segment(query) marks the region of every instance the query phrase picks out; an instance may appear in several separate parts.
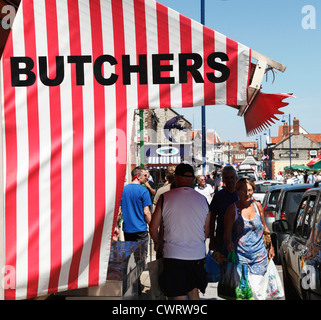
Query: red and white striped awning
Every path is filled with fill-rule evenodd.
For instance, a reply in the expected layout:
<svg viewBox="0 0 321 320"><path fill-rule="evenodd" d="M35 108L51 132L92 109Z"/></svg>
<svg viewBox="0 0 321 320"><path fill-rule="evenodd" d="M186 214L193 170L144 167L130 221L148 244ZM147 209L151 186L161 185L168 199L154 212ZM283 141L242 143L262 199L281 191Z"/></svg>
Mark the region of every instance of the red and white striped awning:
<svg viewBox="0 0 321 320"><path fill-rule="evenodd" d="M0 76L3 146L3 193L4 212L0 212L2 240L1 245L4 261L0 261L0 267L11 266L6 274L5 299L24 299L66 290L99 285L105 283L113 228L116 219L125 179L128 146L132 129L132 118L134 109L184 107L219 104L246 105L251 53L249 48L152 0L22 0L2 56Z"/></svg>

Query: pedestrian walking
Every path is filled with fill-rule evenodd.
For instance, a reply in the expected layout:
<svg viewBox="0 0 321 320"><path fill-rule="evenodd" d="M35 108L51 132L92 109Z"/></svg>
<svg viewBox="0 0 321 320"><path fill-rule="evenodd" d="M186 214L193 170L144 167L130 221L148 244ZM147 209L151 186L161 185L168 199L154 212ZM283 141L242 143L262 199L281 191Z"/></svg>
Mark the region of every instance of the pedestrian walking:
<svg viewBox="0 0 321 320"><path fill-rule="evenodd" d="M213 187L209 184L207 184L204 176L202 175L198 175L196 181L197 179L197 185L194 189L201 194L206 197L208 204L210 204L212 200L213 194L214 196L214 191Z"/></svg>
<svg viewBox="0 0 321 320"><path fill-rule="evenodd" d="M174 179L175 167L173 166L169 166L171 167L168 167L165 173L165 182L163 186L158 189L154 197L153 202L153 213L154 213L156 206L157 203L161 194L162 194L168 191L172 188L174 187Z"/></svg>
<svg viewBox="0 0 321 320"><path fill-rule="evenodd" d="M214 191L214 178L213 180L210 173L208 173L205 177L205 183L211 186L213 189Z"/></svg>
<svg viewBox="0 0 321 320"><path fill-rule="evenodd" d="M309 171L305 170L304 177L304 183L307 183L308 176L308 172Z"/></svg>
<svg viewBox="0 0 321 320"><path fill-rule="evenodd" d="M216 171L213 171L213 176L214 184L213 189L214 187L214 192L217 192L219 189L222 182L221 175L220 177L220 172Z"/></svg>
<svg viewBox="0 0 321 320"><path fill-rule="evenodd" d="M205 266L205 257L206 253L205 240L209 231L209 219L210 221L209 207L205 197L194 190L191 186L194 179L194 173L193 169L190 165L181 163L177 166L175 172L175 188L163 194L157 203L155 212L150 225L150 234L155 244L155 251L160 244L159 228L162 220L164 225L163 247L164 267L164 271L160 278L160 285L168 297L173 297L174 300L182 300L187 298L190 300L198 300L199 296L198 289L204 293L207 285Z"/></svg>
<svg viewBox="0 0 321 320"><path fill-rule="evenodd" d="M174 177L175 171L175 167L173 166L169 166L171 167L168 167L165 173L165 179L166 181L164 185L160 188L157 191L153 201L154 206L153 207L153 215L155 211L157 203L161 195L166 192L174 188L175 186L175 175ZM162 244L163 236L163 226L162 221L159 230L159 234L160 244L157 249L156 254L156 258L158 259L162 257L163 257L163 248Z"/></svg>
<svg viewBox="0 0 321 320"><path fill-rule="evenodd" d="M237 175L236 171L232 165L228 165L223 168L222 173L223 188L215 193L212 200L210 204L211 217L210 224L210 238L209 249L218 251L224 254L224 216L227 209L231 204L238 200L237 194L235 190L235 186L237 179Z"/></svg>
<svg viewBox="0 0 321 320"><path fill-rule="evenodd" d="M147 224L149 224L151 220L151 216L150 207L152 203L148 189L142 186L148 181L148 172L142 167L136 167L131 171L132 182L124 187L118 217L118 221L123 217L123 228L125 241L137 241L142 240L144 244L144 255L146 260L148 250L148 243L149 235L147 229Z"/></svg>
<svg viewBox="0 0 321 320"><path fill-rule="evenodd" d="M267 258L274 259L274 250L272 244L270 244L268 253L265 246L263 234L267 227L264 218L262 207L260 203L251 199L255 190L255 185L253 182L243 178L238 180L235 187L239 200L229 207L225 215L225 220L224 239L226 243L227 250L231 252L235 250L239 263L247 265L249 272L249 280L253 295L253 299L258 300L264 295L262 288L262 284L263 278L267 270L268 263Z"/></svg>
<svg viewBox="0 0 321 320"><path fill-rule="evenodd" d="M282 171L278 171L280 172L276 175L276 180L283 183L284 179L282 173Z"/></svg>
<svg viewBox="0 0 321 320"><path fill-rule="evenodd" d="M316 178L314 174L314 172L311 172L307 179L307 183L310 184L314 184L316 180Z"/></svg>
<svg viewBox="0 0 321 320"><path fill-rule="evenodd" d="M299 182L299 178L298 180L297 174L295 171L294 173L290 173L290 178L286 180L288 181L285 183L290 184L298 184Z"/></svg>

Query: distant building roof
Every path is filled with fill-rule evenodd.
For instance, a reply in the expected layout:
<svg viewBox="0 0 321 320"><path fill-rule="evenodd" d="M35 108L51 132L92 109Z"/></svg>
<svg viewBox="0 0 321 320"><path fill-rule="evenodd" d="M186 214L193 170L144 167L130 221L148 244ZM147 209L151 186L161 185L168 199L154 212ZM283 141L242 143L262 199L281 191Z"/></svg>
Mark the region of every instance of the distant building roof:
<svg viewBox="0 0 321 320"><path fill-rule="evenodd" d="M206 143L209 144L215 144L222 143L222 142L219 136L216 131L212 130L207 130L206 133ZM201 139L202 139L202 130L192 130L191 133L192 137L194 140L195 141Z"/></svg>
<svg viewBox="0 0 321 320"><path fill-rule="evenodd" d="M288 137L289 136L289 132L292 132L294 135L296 130L298 134L303 134L308 138L317 143L321 143L321 134L311 134L306 131L301 125L300 127L299 120L295 118L294 119L294 125L289 126L288 123L285 123L278 128L278 136L276 137L271 137L271 144L277 144Z"/></svg>

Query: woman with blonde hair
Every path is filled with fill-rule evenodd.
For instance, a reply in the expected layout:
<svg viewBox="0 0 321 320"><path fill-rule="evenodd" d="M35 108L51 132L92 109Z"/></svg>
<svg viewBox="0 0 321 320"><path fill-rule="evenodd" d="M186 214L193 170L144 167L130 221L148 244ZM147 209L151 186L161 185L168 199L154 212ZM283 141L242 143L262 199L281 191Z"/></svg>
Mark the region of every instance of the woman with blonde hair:
<svg viewBox="0 0 321 320"><path fill-rule="evenodd" d="M268 230L264 218L262 207L260 203L253 200L252 196L255 189L255 185L252 181L242 178L237 181L236 186L236 190L239 200L230 206L226 211L224 225L225 225L224 234L224 238L227 250L231 251L235 250L239 263L247 265L249 272L249 279L254 299L261 299L263 292L260 292L261 288L259 285L267 269L268 258L273 259L275 254L272 244L266 249L263 235L265 230Z"/></svg>

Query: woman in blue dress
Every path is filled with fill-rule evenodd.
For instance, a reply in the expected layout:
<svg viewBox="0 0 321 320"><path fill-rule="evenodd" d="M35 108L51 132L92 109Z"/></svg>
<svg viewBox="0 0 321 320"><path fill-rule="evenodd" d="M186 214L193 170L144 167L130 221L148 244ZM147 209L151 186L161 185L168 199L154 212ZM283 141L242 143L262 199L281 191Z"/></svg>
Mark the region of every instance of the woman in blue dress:
<svg viewBox="0 0 321 320"><path fill-rule="evenodd" d="M262 281L267 269L268 258L273 259L275 254L272 243L268 250L265 247L263 233L267 228L264 218L262 207L260 203L253 200L252 196L255 189L255 184L247 179L239 179L236 185L236 190L240 199L230 206L226 211L224 223L224 238L227 250L231 251L235 250L240 264L244 264L248 266L249 274L249 279L254 299L259 299L263 296L262 287Z"/></svg>

